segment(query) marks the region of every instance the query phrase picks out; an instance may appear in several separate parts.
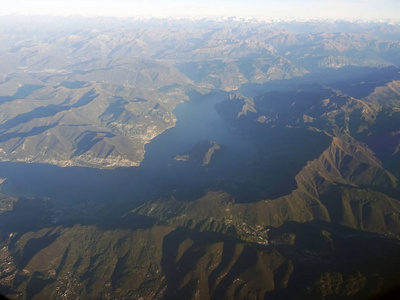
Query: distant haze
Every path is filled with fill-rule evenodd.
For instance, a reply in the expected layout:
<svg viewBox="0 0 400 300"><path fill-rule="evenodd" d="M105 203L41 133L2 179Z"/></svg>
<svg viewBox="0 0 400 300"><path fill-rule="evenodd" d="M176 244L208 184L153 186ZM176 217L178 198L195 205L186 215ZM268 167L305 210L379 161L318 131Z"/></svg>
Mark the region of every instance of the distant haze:
<svg viewBox="0 0 400 300"><path fill-rule="evenodd" d="M400 19L400 1L396 0L305 0L301 1L295 0L266 1L260 0L218 0L189 1L185 0L64 0L3 0L0 15L20 14L25 15L70 15L93 16L115 16L119 17L140 16L166 17L223 16L232 16L278 18L320 18L377 20L382 19Z"/></svg>

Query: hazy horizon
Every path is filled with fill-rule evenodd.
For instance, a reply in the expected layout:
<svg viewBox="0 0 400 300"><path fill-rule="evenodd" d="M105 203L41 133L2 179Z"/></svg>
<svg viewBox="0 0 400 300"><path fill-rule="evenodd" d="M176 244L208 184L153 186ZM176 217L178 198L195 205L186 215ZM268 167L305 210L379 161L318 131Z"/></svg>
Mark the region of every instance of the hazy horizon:
<svg viewBox="0 0 400 300"><path fill-rule="evenodd" d="M334 19L394 20L399 19L400 2L393 0L332 0L324 1L308 0L299 2L292 0L272 1L250 0L245 2L236 0L230 1L224 0L216 1L206 0L201 2L178 0L170 0L166 1L156 0L145 1L107 0L86 0L82 1L74 0L65 1L35 0L18 0L14 1L7 1L3 6L0 15L37 15L86 16L141 17L184 17L207 16L212 17L223 16L233 16L267 18L311 18Z"/></svg>

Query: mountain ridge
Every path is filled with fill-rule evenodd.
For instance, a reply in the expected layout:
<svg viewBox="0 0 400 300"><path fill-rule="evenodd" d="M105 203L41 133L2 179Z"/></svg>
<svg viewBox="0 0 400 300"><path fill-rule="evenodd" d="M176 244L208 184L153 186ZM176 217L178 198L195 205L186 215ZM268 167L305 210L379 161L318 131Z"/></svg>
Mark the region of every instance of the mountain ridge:
<svg viewBox="0 0 400 300"><path fill-rule="evenodd" d="M305 299L366 299L380 296L400 284L400 243L399 152L400 112L399 25L367 23L270 23L202 20L197 23L187 20L103 21L77 19L67 27L45 26L46 22L28 28L26 23L4 26L0 40L0 115L0 262L0 291L11 299Z"/></svg>

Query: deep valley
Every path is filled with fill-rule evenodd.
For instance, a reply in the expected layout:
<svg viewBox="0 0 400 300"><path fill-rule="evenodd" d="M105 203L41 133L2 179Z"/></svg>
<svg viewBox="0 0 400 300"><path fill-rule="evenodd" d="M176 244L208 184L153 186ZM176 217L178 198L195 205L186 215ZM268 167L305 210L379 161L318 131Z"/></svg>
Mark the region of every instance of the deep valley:
<svg viewBox="0 0 400 300"><path fill-rule="evenodd" d="M137 21L64 19L68 26L53 28L47 26L51 20L36 20L35 26L1 17L0 60L0 293L12 299L377 299L400 285L400 64L400 26L384 23L300 23L295 33L291 22L272 23L235 21L150 19Z"/></svg>

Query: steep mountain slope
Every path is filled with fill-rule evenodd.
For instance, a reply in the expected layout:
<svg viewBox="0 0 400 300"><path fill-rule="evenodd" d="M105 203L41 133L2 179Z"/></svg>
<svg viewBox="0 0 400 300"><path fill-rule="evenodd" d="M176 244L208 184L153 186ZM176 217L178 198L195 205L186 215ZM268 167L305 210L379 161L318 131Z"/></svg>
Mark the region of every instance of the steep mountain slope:
<svg viewBox="0 0 400 300"><path fill-rule="evenodd" d="M2 97L0 134L1 160L50 163L63 166L79 165L106 168L113 168L119 166L137 166L142 160L144 153L144 145L167 128L172 127L175 121L172 111L176 104L187 98L183 90L175 89L165 92L158 92L154 90L138 89L98 83L72 82L67 81L57 86L41 86L25 85L21 87L12 95Z"/></svg>
<svg viewBox="0 0 400 300"><path fill-rule="evenodd" d="M267 167L259 155L247 157L238 170L215 185L210 185L203 196L189 202L183 196L175 197L178 191L160 194L157 199L135 207L133 203L116 206L113 202L87 203L81 208L64 206L63 218L57 220L59 213L56 204L50 205L44 200L35 204L30 199L14 201L5 197L3 201L7 209L0 217L3 230L3 243L8 244L3 250L4 263L0 284L11 298L26 297L32 299L66 297L138 298L245 299L249 298L296 299L300 295L306 299L364 299L388 291L400 282L398 258L400 229L400 203L398 197L398 178L386 169L367 145L355 139L368 129L378 135L377 118L371 117L383 110L384 96L377 97L376 93L363 100L356 99L329 88L315 85L302 88L295 99L294 92L272 92L252 99L236 94L217 105L218 111L249 141L266 135L273 141L273 131L294 130L300 139L291 138L292 149L300 150L296 143L305 138L307 142L306 131L322 134L310 136L322 141L325 148L314 152L314 158L304 161L288 150L283 154L302 163L294 177L295 187L283 190L288 193L271 199L267 181L262 185L248 185L247 192L239 195L235 189L229 188L231 179L237 185L236 176L245 172L249 183L260 179L251 162L257 156L260 169ZM218 144L203 141L188 152L193 164L207 172L218 169L218 160L211 164L203 165L208 152ZM258 196L265 195L260 201L253 197L250 186L256 190ZM268 149L264 143L255 143L257 151ZM25 224L14 222L23 216L32 221ZM214 190L225 186L225 190Z"/></svg>

